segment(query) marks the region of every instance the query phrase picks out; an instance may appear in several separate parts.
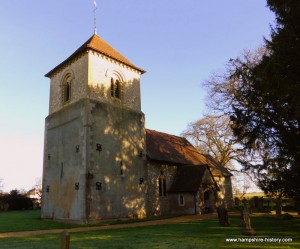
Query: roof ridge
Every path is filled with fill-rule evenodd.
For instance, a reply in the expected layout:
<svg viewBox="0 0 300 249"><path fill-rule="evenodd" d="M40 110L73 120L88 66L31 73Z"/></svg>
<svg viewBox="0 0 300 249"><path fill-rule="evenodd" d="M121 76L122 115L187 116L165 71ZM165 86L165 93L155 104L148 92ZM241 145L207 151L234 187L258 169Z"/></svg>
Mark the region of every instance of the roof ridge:
<svg viewBox="0 0 300 249"><path fill-rule="evenodd" d="M75 57L89 49L90 49L106 56L138 71L142 74L146 71L136 66L119 52L115 49L109 44L96 34L94 34L77 49L66 59L46 74L45 76L48 77L53 73Z"/></svg>
<svg viewBox="0 0 300 249"><path fill-rule="evenodd" d="M202 156L203 156L202 153L201 153L196 149L198 148L193 147L195 146L191 144L185 137L181 136L179 136L167 133L154 130L148 129L146 127L146 130L153 131L157 133L163 134L173 137L177 138L177 139L182 141L183 140L189 144L193 149L188 148L185 146L184 145L185 149L186 149L193 152L198 154ZM182 145L179 147L183 147Z"/></svg>
<svg viewBox="0 0 300 249"><path fill-rule="evenodd" d="M187 139L181 136L171 134L164 132L159 131L146 128L146 130L152 131L163 134L167 134L165 135L176 137L185 139Z"/></svg>

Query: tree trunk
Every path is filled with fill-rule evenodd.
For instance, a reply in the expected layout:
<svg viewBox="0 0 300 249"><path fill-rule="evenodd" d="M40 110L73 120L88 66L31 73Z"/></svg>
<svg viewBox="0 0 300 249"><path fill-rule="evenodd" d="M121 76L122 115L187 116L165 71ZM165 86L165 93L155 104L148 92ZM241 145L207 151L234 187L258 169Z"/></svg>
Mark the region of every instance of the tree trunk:
<svg viewBox="0 0 300 249"><path fill-rule="evenodd" d="M277 216L281 216L282 214L282 203L281 199L277 199L276 202L276 214Z"/></svg>

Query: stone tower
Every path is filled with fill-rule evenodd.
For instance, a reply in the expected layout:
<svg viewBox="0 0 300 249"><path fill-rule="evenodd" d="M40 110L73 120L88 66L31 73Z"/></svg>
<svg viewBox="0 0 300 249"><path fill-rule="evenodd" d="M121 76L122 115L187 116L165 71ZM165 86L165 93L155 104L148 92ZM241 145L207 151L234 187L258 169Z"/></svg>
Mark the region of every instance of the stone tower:
<svg viewBox="0 0 300 249"><path fill-rule="evenodd" d="M83 222L91 222L99 219L145 215L145 167L144 163L145 139L144 115L141 111L140 76L145 72L133 64L98 36L94 35L69 57L45 75L51 79L50 89L49 114L45 121L45 132L42 209L42 218L47 218Z"/></svg>

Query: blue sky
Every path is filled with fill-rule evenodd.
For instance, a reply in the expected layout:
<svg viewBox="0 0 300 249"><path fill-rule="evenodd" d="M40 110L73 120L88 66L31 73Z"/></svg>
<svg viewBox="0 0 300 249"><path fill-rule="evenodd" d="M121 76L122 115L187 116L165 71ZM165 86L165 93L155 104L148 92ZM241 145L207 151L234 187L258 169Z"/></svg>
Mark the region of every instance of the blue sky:
<svg viewBox="0 0 300 249"><path fill-rule="evenodd" d="M254 49L263 42L263 37L269 37L270 25L274 20L274 15L267 9L265 0L205 0L97 0L97 32L101 37L135 64L148 72L141 77L142 110L145 114L147 128L178 135L185 129L187 124L200 118L205 111L205 91L201 85L202 81L208 78L211 72L224 68L226 61L237 56L244 49ZM42 173L44 120L48 113L49 93L49 79L44 77L46 73L70 55L93 34L93 0L56 0L48 1L26 0L1 0L0 5L0 71L0 179L3 179L3 190L8 191L12 189L30 189Z"/></svg>

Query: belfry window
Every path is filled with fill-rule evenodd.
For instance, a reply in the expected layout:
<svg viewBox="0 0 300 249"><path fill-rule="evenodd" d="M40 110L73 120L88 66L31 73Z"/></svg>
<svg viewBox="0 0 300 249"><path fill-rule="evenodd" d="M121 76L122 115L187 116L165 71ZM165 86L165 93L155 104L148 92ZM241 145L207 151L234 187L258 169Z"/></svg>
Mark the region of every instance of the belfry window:
<svg viewBox="0 0 300 249"><path fill-rule="evenodd" d="M65 81L63 83L63 91L62 96L63 94L63 103L68 102L71 98L71 78L69 77L67 77Z"/></svg>
<svg viewBox="0 0 300 249"><path fill-rule="evenodd" d="M65 85L65 89L64 100L65 102L70 100L71 90L71 86L70 82L67 82Z"/></svg>
<svg viewBox="0 0 300 249"><path fill-rule="evenodd" d="M111 78L111 96L116 98L121 99L121 84L119 80Z"/></svg>

